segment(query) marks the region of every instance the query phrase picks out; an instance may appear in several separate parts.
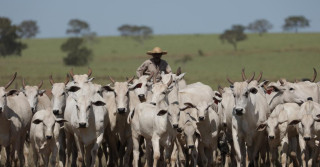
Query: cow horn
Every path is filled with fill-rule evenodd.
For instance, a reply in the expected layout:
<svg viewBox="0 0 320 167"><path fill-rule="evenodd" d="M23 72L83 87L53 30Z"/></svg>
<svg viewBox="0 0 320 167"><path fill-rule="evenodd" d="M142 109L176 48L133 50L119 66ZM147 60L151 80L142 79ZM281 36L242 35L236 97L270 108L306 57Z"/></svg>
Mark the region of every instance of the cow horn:
<svg viewBox="0 0 320 167"><path fill-rule="evenodd" d="M43 83L43 81L41 81L38 86L38 90L39 89L42 87Z"/></svg>
<svg viewBox="0 0 320 167"><path fill-rule="evenodd" d="M68 74L67 73L66 79L64 83L66 86L68 84L69 80L70 79Z"/></svg>
<svg viewBox="0 0 320 167"><path fill-rule="evenodd" d="M254 71L252 78L251 76L250 80L247 81L247 83L249 83L253 80L255 76L255 72Z"/></svg>
<svg viewBox="0 0 320 167"><path fill-rule="evenodd" d="M242 77L243 81L247 80L245 73L245 68L242 68Z"/></svg>
<svg viewBox="0 0 320 167"><path fill-rule="evenodd" d="M314 82L317 76L317 72L315 68L313 68L314 72L313 79L312 78L311 82Z"/></svg>
<svg viewBox="0 0 320 167"><path fill-rule="evenodd" d="M15 79L17 74L17 73L16 71L14 75L13 75L11 80L6 84L4 88L7 89L12 83Z"/></svg>
<svg viewBox="0 0 320 167"><path fill-rule="evenodd" d="M181 67L178 67L176 74L178 77L181 73Z"/></svg>
<svg viewBox="0 0 320 167"><path fill-rule="evenodd" d="M49 76L49 80L52 86L54 83L52 76L52 75Z"/></svg>
<svg viewBox="0 0 320 167"><path fill-rule="evenodd" d="M264 83L263 87L265 90L266 91L269 89L267 87Z"/></svg>
<svg viewBox="0 0 320 167"><path fill-rule="evenodd" d="M279 81L281 85L284 85L284 82L281 78Z"/></svg>
<svg viewBox="0 0 320 167"><path fill-rule="evenodd" d="M170 86L173 80L172 76L171 75L169 82L167 84L168 88Z"/></svg>
<svg viewBox="0 0 320 167"><path fill-rule="evenodd" d="M262 78L262 76L263 72L261 71L258 77L257 82L259 83Z"/></svg>
<svg viewBox="0 0 320 167"><path fill-rule="evenodd" d="M133 78L127 79L127 83L131 83L135 77L136 76L131 77Z"/></svg>
<svg viewBox="0 0 320 167"><path fill-rule="evenodd" d="M22 78L22 85L24 89L26 85L25 82L24 78Z"/></svg>
<svg viewBox="0 0 320 167"><path fill-rule="evenodd" d="M109 79L114 85L115 81L112 77L108 76Z"/></svg>
<svg viewBox="0 0 320 167"><path fill-rule="evenodd" d="M90 77L92 73L92 70L89 66L88 71L88 75L87 73L88 77Z"/></svg>
<svg viewBox="0 0 320 167"><path fill-rule="evenodd" d="M151 77L152 78L154 74L154 72L151 72L151 73L147 79L147 81L150 81Z"/></svg>
<svg viewBox="0 0 320 167"><path fill-rule="evenodd" d="M227 75L227 79L229 83L233 85L234 83Z"/></svg>
<svg viewBox="0 0 320 167"><path fill-rule="evenodd" d="M223 94L223 89L220 84L219 86L218 84L218 90L221 95Z"/></svg>
<svg viewBox="0 0 320 167"><path fill-rule="evenodd" d="M71 78L72 77L74 76L73 69L73 67L70 71Z"/></svg>

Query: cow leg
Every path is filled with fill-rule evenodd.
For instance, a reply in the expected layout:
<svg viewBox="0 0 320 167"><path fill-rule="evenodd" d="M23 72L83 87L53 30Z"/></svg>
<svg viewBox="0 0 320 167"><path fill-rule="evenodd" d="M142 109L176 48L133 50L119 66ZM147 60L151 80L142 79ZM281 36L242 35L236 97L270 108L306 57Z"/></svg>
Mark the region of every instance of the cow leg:
<svg viewBox="0 0 320 167"><path fill-rule="evenodd" d="M50 161L50 165L53 167L56 166L56 161L58 157L57 158L57 154L58 156L60 145L58 140L55 144L54 148L53 148ZM48 158L50 155L49 153ZM63 164L62 161L61 164Z"/></svg>
<svg viewBox="0 0 320 167"><path fill-rule="evenodd" d="M75 134L73 135L75 139L75 141L78 151L80 154L78 157L78 161L81 162L82 162L82 166L85 166L84 150L84 147L82 143L80 143L80 141L77 135L78 134L73 133Z"/></svg>
<svg viewBox="0 0 320 167"><path fill-rule="evenodd" d="M29 148L27 142L24 142L24 146L23 153L25 163L25 167L29 166L28 158L29 156Z"/></svg>
<svg viewBox="0 0 320 167"><path fill-rule="evenodd" d="M91 167L93 167L95 163L96 157L98 150L100 147L103 140L103 137L104 133L100 134L96 140L96 142L91 150ZM86 165L89 166L89 164Z"/></svg>
<svg viewBox="0 0 320 167"><path fill-rule="evenodd" d="M177 159L178 155L178 146L177 145L178 141L176 139L174 142L173 152L172 150L171 159L170 157L171 161L171 167L175 167L176 162L178 158Z"/></svg>
<svg viewBox="0 0 320 167"><path fill-rule="evenodd" d="M298 144L297 137L292 137L289 139L290 147L288 148L291 148L290 153L290 158L292 159L293 165L293 166L298 167L299 165L298 155L299 155L297 146Z"/></svg>
<svg viewBox="0 0 320 167"><path fill-rule="evenodd" d="M97 155L98 155L98 157L99 167L102 167L102 162L103 152L102 147L103 146L99 147Z"/></svg>
<svg viewBox="0 0 320 167"><path fill-rule="evenodd" d="M129 166L130 162L131 155L133 148L132 138L128 138L127 141L127 148L125 152L124 159L124 165L125 167Z"/></svg>
<svg viewBox="0 0 320 167"><path fill-rule="evenodd" d="M109 161L107 160L111 161L111 158L110 160L108 155L110 154L108 154L107 141L104 141L102 144L102 148L105 158L106 163Z"/></svg>
<svg viewBox="0 0 320 167"><path fill-rule="evenodd" d="M242 139L241 141L240 138L238 136L236 129L232 129L232 131L233 145L236 155L236 157L237 167L241 167L241 163L243 162L244 156L243 158L241 153L243 152L242 148L243 150L244 146L243 147L244 143ZM241 146L242 149L240 149L240 144ZM245 155L246 154L242 155L245 156Z"/></svg>
<svg viewBox="0 0 320 167"><path fill-rule="evenodd" d="M49 151L44 151L47 153L43 153L42 156L44 164L45 167L47 167L49 163L49 158L50 156Z"/></svg>
<svg viewBox="0 0 320 167"><path fill-rule="evenodd" d="M280 150L282 150L281 157L281 161L282 167L286 167L287 163L287 159L288 147L288 137L287 135L282 139L281 144L282 149Z"/></svg>
<svg viewBox="0 0 320 167"><path fill-rule="evenodd" d="M145 139L146 143L145 144L146 149L145 150L146 161L144 166L147 167L152 166L152 153L151 155L152 151L152 143L150 139Z"/></svg>
<svg viewBox="0 0 320 167"><path fill-rule="evenodd" d="M307 152L306 143L301 135L299 133L299 144L301 151L301 156L302 166L305 167L307 166L306 161Z"/></svg>
<svg viewBox="0 0 320 167"><path fill-rule="evenodd" d="M38 167L38 158L39 160L38 154L36 149L32 144L32 148L33 160L34 166Z"/></svg>
<svg viewBox="0 0 320 167"><path fill-rule="evenodd" d="M138 134L133 131L132 130L132 134L133 150L133 167L138 167L139 155L139 138L140 138Z"/></svg>
<svg viewBox="0 0 320 167"><path fill-rule="evenodd" d="M93 161L92 162L91 152L93 148L95 143L93 143L86 146L82 146L84 147L84 154L85 162L85 166L88 167L90 166L91 167L92 163L93 165L95 164L95 160Z"/></svg>
<svg viewBox="0 0 320 167"><path fill-rule="evenodd" d="M153 154L154 163L153 161L153 167L157 167L158 160L160 159L160 145L159 141L160 137L156 135L155 134L152 138L152 144L154 153Z"/></svg>
<svg viewBox="0 0 320 167"><path fill-rule="evenodd" d="M203 143L201 142L199 142L198 149L202 163L202 166L208 166L208 160L206 156L205 152L204 148L205 150Z"/></svg>
<svg viewBox="0 0 320 167"><path fill-rule="evenodd" d="M7 166L11 166L11 150L12 152L10 145L9 145L5 148L7 156L5 165Z"/></svg>
<svg viewBox="0 0 320 167"><path fill-rule="evenodd" d="M66 150L65 152L66 146L66 135L64 129L60 129L59 132L59 160L60 162L58 163L63 164L64 167L66 164Z"/></svg>
<svg viewBox="0 0 320 167"><path fill-rule="evenodd" d="M116 134L113 133L113 132L109 132L111 133L107 133L110 135L107 135L108 139L109 152L113 154L109 154L110 158L109 159L109 165L107 166L115 167L113 166L117 167L118 166L118 162L117 162L119 157L118 154L117 143L117 139Z"/></svg>

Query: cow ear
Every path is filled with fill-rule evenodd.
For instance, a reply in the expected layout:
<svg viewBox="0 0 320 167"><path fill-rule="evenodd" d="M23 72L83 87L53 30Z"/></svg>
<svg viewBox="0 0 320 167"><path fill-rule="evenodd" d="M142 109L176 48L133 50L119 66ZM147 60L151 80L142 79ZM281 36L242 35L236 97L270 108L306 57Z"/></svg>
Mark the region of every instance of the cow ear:
<svg viewBox="0 0 320 167"><path fill-rule="evenodd" d="M69 92L76 92L81 89L79 88L81 87L76 86L72 86L66 90Z"/></svg>
<svg viewBox="0 0 320 167"><path fill-rule="evenodd" d="M255 94L259 91L255 88L250 88L249 92L250 90L250 93Z"/></svg>
<svg viewBox="0 0 320 167"><path fill-rule="evenodd" d="M103 106L107 104L103 102L99 100L99 101L92 102L93 105L98 106Z"/></svg>
<svg viewBox="0 0 320 167"><path fill-rule="evenodd" d="M301 122L300 120L294 120L290 122L289 125L295 125Z"/></svg>
<svg viewBox="0 0 320 167"><path fill-rule="evenodd" d="M130 86L129 87L130 90L133 90L137 88L141 88L142 84L143 83L136 83L138 84L133 84Z"/></svg>
<svg viewBox="0 0 320 167"><path fill-rule="evenodd" d="M90 79L89 77L88 82L92 82L95 78L93 77L91 78Z"/></svg>
<svg viewBox="0 0 320 167"><path fill-rule="evenodd" d="M43 96L43 94L47 91L45 90L39 90L38 93L38 95Z"/></svg>
<svg viewBox="0 0 320 167"><path fill-rule="evenodd" d="M35 119L33 122L34 124L38 124L42 122L43 121L39 119Z"/></svg>
<svg viewBox="0 0 320 167"><path fill-rule="evenodd" d="M113 89L110 85L107 85L102 87L104 90L110 91L114 91L114 87Z"/></svg>
<svg viewBox="0 0 320 167"><path fill-rule="evenodd" d="M183 76L184 77L186 73L183 73L181 74L176 77L177 82L178 80L179 82L182 78L183 80Z"/></svg>
<svg viewBox="0 0 320 167"><path fill-rule="evenodd" d="M187 102L183 104L189 108L197 108L192 104L193 103Z"/></svg>
<svg viewBox="0 0 320 167"><path fill-rule="evenodd" d="M257 131L261 131L265 130L265 129L267 125L266 123L261 123L256 129Z"/></svg>
<svg viewBox="0 0 320 167"><path fill-rule="evenodd" d="M69 122L66 120L61 118L57 118L56 121L56 122L60 124L65 122Z"/></svg>
<svg viewBox="0 0 320 167"><path fill-rule="evenodd" d="M166 114L167 112L167 110L160 110L157 114L157 116L162 116Z"/></svg>
<svg viewBox="0 0 320 167"><path fill-rule="evenodd" d="M11 90L5 94L7 95L5 96L19 95L20 92L18 90L14 89L12 90Z"/></svg>

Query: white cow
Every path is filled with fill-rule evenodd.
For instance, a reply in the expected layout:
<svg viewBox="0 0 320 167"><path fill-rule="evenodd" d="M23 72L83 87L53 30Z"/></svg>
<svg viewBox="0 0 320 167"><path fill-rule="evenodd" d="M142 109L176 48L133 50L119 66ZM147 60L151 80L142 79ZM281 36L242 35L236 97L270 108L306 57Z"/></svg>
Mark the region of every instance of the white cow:
<svg viewBox="0 0 320 167"><path fill-rule="evenodd" d="M11 160L14 160L16 164L19 157L20 166L25 166L25 159L23 153L24 148L24 144L26 137L27 131L29 128L32 115L29 103L28 102L24 95L16 90L10 90L8 93L6 90L12 83L16 77L16 72L9 83L5 87L0 87L0 120L1 124L0 129L0 145L6 147L7 158L6 165L11 167ZM14 156L18 154L18 157Z"/></svg>
<svg viewBox="0 0 320 167"><path fill-rule="evenodd" d="M267 121L259 125L257 129L260 131L267 130L268 134L270 151L272 155L271 158L271 162L273 166L279 165L278 156L278 146L281 146L281 163L283 167L287 166L287 156L290 151L290 156L292 160L295 164L295 166L299 166L298 163L298 159L297 154L298 150L296 146L298 145L297 136L298 136L297 127L295 126L288 125L288 123L299 118L300 112L300 108L298 104L294 103L285 103L277 106L271 114ZM291 146L291 148L288 147Z"/></svg>
<svg viewBox="0 0 320 167"><path fill-rule="evenodd" d="M197 122L197 128L200 133L201 139L199 143L198 149L203 166L211 165L216 165L218 142L218 138L221 127L220 118L216 111L214 111L212 107L214 102L213 99L214 93L210 87L199 82L193 84L187 85L187 87L179 91L180 101L180 109L183 111L187 109L194 109L188 112L193 119Z"/></svg>
<svg viewBox="0 0 320 167"><path fill-rule="evenodd" d="M259 149L260 151L262 147L262 143L264 139L263 132L257 132L256 127L267 120L267 116L270 111L267 101L264 94L258 90L258 85L256 81L254 85L249 83L255 78L253 74L252 78L243 82L233 82L228 77L228 81L234 86L233 92L235 99L235 108L233 112L232 123L232 132L234 147L236 153L236 157L237 165L239 167L246 164L245 159L247 150L250 163L254 162L254 165L257 166L255 159L258 155Z"/></svg>
<svg viewBox="0 0 320 167"><path fill-rule="evenodd" d="M142 136L146 139L147 146L152 143L153 153L153 160L154 158L153 166L156 167L161 153L160 148L161 146L165 148L165 155L166 161L168 164L172 152L176 134L176 130L173 127L171 121L171 115L169 114L168 105L166 102L167 96L171 90L169 87L172 82L172 77L169 82L164 84L160 82L153 84L152 89L153 94L152 99L150 103L142 103L137 106L135 110L129 117L132 117L131 124L132 131L133 149L133 153L134 157L133 166L137 167L139 158L139 137ZM147 155L150 155L149 149L147 149ZM172 166L176 162L171 162ZM154 80L155 83L155 77Z"/></svg>
<svg viewBox="0 0 320 167"><path fill-rule="evenodd" d="M81 87L75 89L73 88L77 86L73 86L68 90L76 90L76 92L68 97L65 111L64 118L68 121L65 125L67 139L71 139L67 143L67 145L72 142L72 137L67 135L73 134L77 147L80 152L80 157L84 157L82 163L84 165L90 166L94 166L97 153L100 146L102 142L105 128L108 123L107 112L103 98L96 92L96 88L93 84L89 83L83 83Z"/></svg>
<svg viewBox="0 0 320 167"><path fill-rule="evenodd" d="M22 83L23 87L22 91L27 98L31 108L31 110L33 114L38 111L43 109L48 110L52 108L51 105L50 99L49 98L45 93L46 90L40 90L43 84L43 82L42 80L38 86L30 86L25 84L25 80L23 78Z"/></svg>
<svg viewBox="0 0 320 167"><path fill-rule="evenodd" d="M298 124L299 139L299 143L301 151L301 156L302 162L301 166L305 167L308 166L314 166L311 164L319 164L318 158L319 150L319 145L318 143L320 139L319 137L320 135L320 104L312 101L312 99L309 99L309 100L301 105L299 115L300 119L293 120L288 124L293 125Z"/></svg>
<svg viewBox="0 0 320 167"><path fill-rule="evenodd" d="M109 150L114 154L110 154L109 165L118 165L117 160L120 155L120 164L121 166L124 162L126 167L129 163L132 148L131 129L130 125L127 123L128 115L130 110L129 106L130 102L130 92L133 92L133 90L142 86L142 83L131 84L131 81L135 78L133 77L124 82L117 82L110 77L109 78L113 85L110 84L101 88L107 91L102 92L103 97L108 105L107 106L109 123L108 124L105 132L109 147ZM116 144L119 140L121 144L119 153L118 154L117 144Z"/></svg>
<svg viewBox="0 0 320 167"><path fill-rule="evenodd" d="M57 119L53 113L49 110L41 110L37 112L36 112L33 117L31 122L30 134L30 138L31 148L33 149L33 153L34 165L37 166L41 165L39 166L45 165L43 166L48 166L49 162L50 154L51 156L50 165L52 166L56 166L56 159L58 154L59 146L59 138L60 124L66 121L60 118ZM40 164L40 162L43 162L45 164ZM43 160L41 161L39 159L39 158Z"/></svg>

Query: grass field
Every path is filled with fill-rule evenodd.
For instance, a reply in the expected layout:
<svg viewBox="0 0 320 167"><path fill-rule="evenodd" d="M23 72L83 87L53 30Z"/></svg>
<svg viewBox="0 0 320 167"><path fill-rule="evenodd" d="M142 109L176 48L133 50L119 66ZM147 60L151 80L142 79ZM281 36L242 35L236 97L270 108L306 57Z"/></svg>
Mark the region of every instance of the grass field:
<svg viewBox="0 0 320 167"><path fill-rule="evenodd" d="M96 79L95 82L102 84L110 83L106 78L107 74L113 77L117 80L125 80L126 75L127 77L135 75L135 70L142 62L150 57L144 53L155 46L159 46L163 49L168 51L168 55L162 56L175 71L179 65L186 74L185 78L189 84L198 81L211 85L214 89L220 82L223 86L227 86L226 76L229 75L232 80L241 80L241 68L245 67L247 75L251 75L254 70L257 73L264 71L263 79L275 80L281 77L291 80L306 77L310 78L313 74L312 67L320 71L320 33L303 34L267 34L261 37L256 34L248 34L248 40L238 43L238 51L234 51L232 46L226 43L224 44L218 39L219 35L172 35L154 36L152 39L145 41L143 45L139 44L133 40L120 37L99 37L96 43L88 45L93 49L94 55L93 61L89 65L93 71L93 75ZM18 79L15 81L20 88L22 77L26 78L26 82L30 84L38 84L40 80L44 80L44 88L50 88L48 77L51 73L55 81L63 81L68 71L73 68L75 73L87 73L87 67L75 67L65 66L62 59L67 55L60 50L61 45L67 38L62 39L36 39L24 40L28 45L28 49L24 50L21 57L16 56L4 57L0 57L0 85L7 83L13 73L18 71ZM186 55L190 55L193 60L186 63L176 63L177 60L181 59ZM205 54L201 57L198 52L200 50Z"/></svg>

